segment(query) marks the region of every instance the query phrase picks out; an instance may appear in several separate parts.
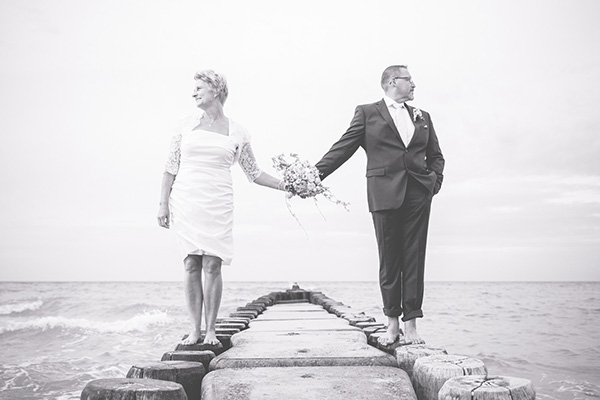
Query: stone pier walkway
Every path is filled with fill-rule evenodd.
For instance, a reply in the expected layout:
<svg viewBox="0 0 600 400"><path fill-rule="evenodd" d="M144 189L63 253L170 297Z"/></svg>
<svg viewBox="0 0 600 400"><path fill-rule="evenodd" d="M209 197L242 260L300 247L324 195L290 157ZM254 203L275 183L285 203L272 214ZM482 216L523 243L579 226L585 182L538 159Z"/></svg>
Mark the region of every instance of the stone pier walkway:
<svg viewBox="0 0 600 400"><path fill-rule="evenodd" d="M217 319L217 336L221 342L218 346L205 344L177 345L176 349L163 354L161 361L132 366L126 378L100 379L88 383L81 394L81 400L126 400L130 399L167 400L341 400L356 399L449 400L458 398L535 400L535 390L528 379L488 375L487 366L480 360L464 356L447 354L445 349L421 345L413 345L380 347L376 339L385 332L385 327L374 319L318 292L306 291L295 285L291 289L262 296L231 313L229 317Z"/></svg>
<svg viewBox="0 0 600 400"><path fill-rule="evenodd" d="M400 399L415 400L416 396L407 373L399 368L395 357L368 344L366 334L359 328L349 323L360 321L360 317L343 319L325 310L323 306L309 303L302 298L293 302L277 303L268 307L248 324L248 328L231 337L231 348L215 357L210 363L210 370L202 382L202 400L238 399L242 400L261 399L363 399Z"/></svg>

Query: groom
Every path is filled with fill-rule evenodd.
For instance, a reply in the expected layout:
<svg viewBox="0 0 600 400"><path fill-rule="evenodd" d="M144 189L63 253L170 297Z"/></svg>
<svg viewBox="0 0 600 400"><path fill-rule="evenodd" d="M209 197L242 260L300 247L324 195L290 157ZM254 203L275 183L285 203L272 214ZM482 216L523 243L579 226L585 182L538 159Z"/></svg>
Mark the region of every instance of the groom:
<svg viewBox="0 0 600 400"><path fill-rule="evenodd" d="M380 264L379 279L385 314L388 318L387 332L378 341L384 346L400 341L404 344L425 343L417 333L416 319L423 316L422 307L424 284L424 265L428 225L432 197L441 189L445 161L429 114L404 103L413 99L415 85L406 65L393 65L384 70L381 79L381 86L385 94L383 99L375 103L357 106L349 128L316 165L323 180L352 156L360 146L365 150L367 157L367 190L369 210L372 214L378 246ZM404 337L400 339L399 317L404 321Z"/></svg>

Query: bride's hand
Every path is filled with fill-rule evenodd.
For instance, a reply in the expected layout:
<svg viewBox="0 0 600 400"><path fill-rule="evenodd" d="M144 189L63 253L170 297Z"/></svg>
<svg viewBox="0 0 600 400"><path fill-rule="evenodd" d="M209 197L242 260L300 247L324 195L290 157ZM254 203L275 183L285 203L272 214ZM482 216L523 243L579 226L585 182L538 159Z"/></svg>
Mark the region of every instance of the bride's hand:
<svg viewBox="0 0 600 400"><path fill-rule="evenodd" d="M161 205L158 213L157 218L159 226L169 229L170 227L170 214L168 205Z"/></svg>

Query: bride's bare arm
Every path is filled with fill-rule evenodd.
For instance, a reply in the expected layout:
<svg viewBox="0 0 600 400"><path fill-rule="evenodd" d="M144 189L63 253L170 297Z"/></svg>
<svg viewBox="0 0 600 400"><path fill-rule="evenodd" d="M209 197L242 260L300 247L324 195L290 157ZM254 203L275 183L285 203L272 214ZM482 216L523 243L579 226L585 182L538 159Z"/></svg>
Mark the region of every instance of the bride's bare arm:
<svg viewBox="0 0 600 400"><path fill-rule="evenodd" d="M181 134L175 134L172 139L169 153L165 167L165 171L163 175L159 205L159 211L157 217L159 226L169 229L170 225L170 218L169 199L173 183L178 172L180 160Z"/></svg>
<svg viewBox="0 0 600 400"><path fill-rule="evenodd" d="M170 194L173 183L175 179L175 175L168 172L164 172L161 187L161 193L160 198L158 216L157 214L158 223L160 226L168 229L170 226L170 221L169 198Z"/></svg>

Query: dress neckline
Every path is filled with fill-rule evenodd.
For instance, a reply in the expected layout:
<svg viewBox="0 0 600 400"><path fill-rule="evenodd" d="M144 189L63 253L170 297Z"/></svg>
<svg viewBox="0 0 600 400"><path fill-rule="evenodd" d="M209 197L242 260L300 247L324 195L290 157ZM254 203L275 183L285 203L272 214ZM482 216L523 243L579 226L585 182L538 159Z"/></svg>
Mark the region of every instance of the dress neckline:
<svg viewBox="0 0 600 400"><path fill-rule="evenodd" d="M199 131L206 132L214 134L225 137L230 137L231 131L231 122L230 118L227 118L227 135L216 132L204 129L196 129L196 127L193 128L192 131L193 132ZM196 124L197 127L201 118L200 116L197 120L197 126Z"/></svg>
<svg viewBox="0 0 600 400"><path fill-rule="evenodd" d="M192 129L192 132L204 132L213 134L224 137L228 137L231 135L227 134L227 135L216 132L203 129Z"/></svg>

